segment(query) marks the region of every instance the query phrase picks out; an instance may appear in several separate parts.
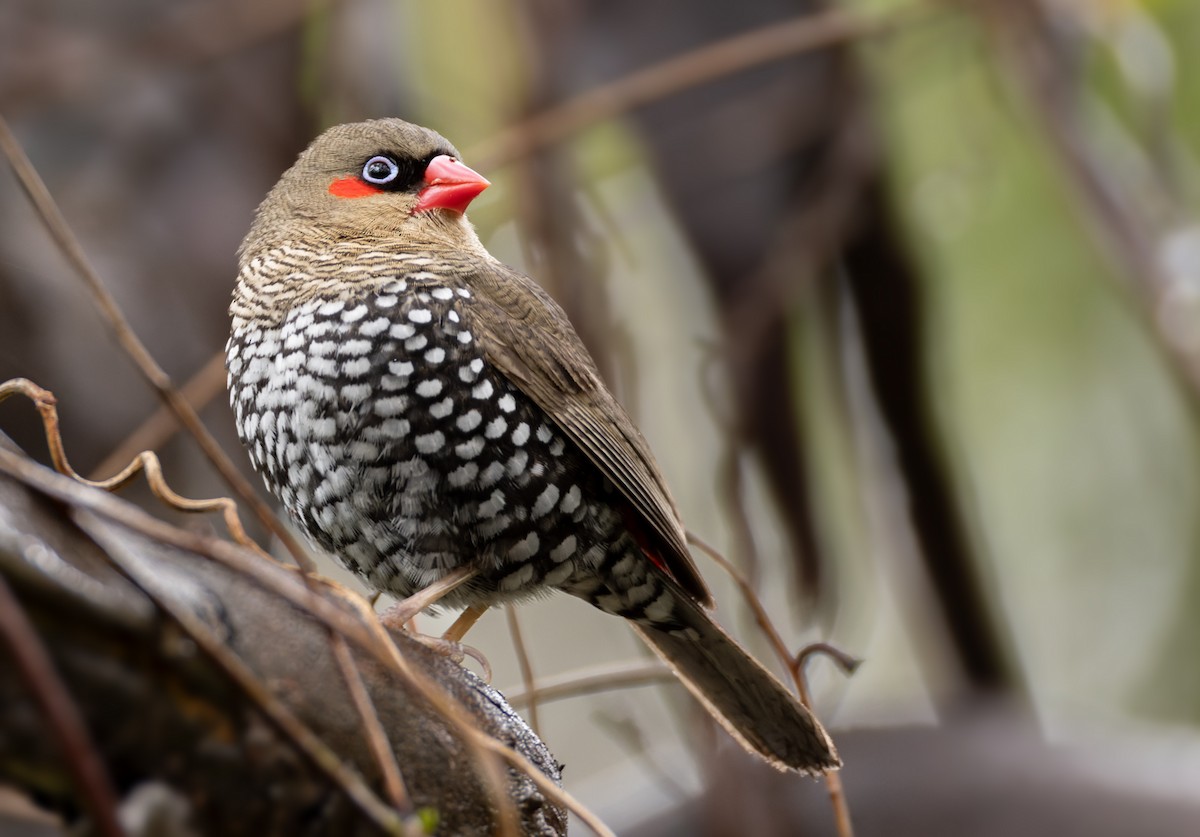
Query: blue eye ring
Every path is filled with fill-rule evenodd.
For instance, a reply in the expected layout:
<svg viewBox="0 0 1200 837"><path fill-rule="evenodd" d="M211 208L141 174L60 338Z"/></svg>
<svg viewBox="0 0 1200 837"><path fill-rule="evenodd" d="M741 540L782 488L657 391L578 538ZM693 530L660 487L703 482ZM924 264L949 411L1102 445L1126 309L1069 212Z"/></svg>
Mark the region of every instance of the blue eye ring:
<svg viewBox="0 0 1200 837"><path fill-rule="evenodd" d="M395 181L400 172L400 166L388 156L378 155L370 158L364 165L362 171L362 179L369 183L377 185L387 185Z"/></svg>

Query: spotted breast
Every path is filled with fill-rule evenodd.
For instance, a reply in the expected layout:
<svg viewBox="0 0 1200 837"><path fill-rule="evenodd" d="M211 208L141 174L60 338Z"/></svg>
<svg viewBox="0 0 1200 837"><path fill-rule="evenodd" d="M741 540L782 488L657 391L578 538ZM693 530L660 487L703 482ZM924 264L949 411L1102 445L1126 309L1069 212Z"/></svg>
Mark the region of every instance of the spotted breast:
<svg viewBox="0 0 1200 837"><path fill-rule="evenodd" d="M238 430L267 486L317 543L374 586L404 598L463 565L479 570L478 579L448 596L447 604L469 604L523 597L546 587L559 587L627 618L668 619L674 598L649 575L634 536L626 530L615 489L530 399L488 363L470 329L472 291L428 255L372 253L343 245L336 264L369 264L371 281L298 300L275 322L235 317L227 351L230 393ZM247 271L312 270L319 285L317 261L305 265L301 247L276 248L247 264ZM616 569L625 583L614 587L596 582Z"/></svg>

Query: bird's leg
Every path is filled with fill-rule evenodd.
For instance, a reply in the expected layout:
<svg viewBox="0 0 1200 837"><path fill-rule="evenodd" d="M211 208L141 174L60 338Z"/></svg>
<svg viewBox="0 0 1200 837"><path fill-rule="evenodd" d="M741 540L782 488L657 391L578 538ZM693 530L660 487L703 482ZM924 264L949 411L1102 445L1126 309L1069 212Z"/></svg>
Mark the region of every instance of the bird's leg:
<svg viewBox="0 0 1200 837"><path fill-rule="evenodd" d="M442 638L448 641L458 643L482 616L487 610L489 606L476 604L465 609L445 633Z"/></svg>
<svg viewBox="0 0 1200 837"><path fill-rule="evenodd" d="M441 638L407 631L405 627L418 613L435 604L452 591L475 576L478 570L465 567L452 572L430 585L391 606L379 616L380 621L386 628L405 631L410 636L435 651L461 664L465 657L470 656L483 667L485 681L490 683L492 674L490 664L480 651L464 644L460 640L487 608L477 605L467 608Z"/></svg>
<svg viewBox="0 0 1200 837"><path fill-rule="evenodd" d="M410 596L392 605L379 616L380 620L386 628L403 630L406 623L422 611L435 604L455 589L472 578L477 574L477 570L464 566L447 574L440 579Z"/></svg>

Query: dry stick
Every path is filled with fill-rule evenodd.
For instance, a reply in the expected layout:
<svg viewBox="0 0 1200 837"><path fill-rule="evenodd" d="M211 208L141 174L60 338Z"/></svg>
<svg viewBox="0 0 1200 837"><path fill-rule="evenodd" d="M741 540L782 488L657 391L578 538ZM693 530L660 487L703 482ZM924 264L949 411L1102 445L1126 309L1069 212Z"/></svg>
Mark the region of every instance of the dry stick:
<svg viewBox="0 0 1200 837"><path fill-rule="evenodd" d="M519 708L529 704L534 697L541 704L598 692L665 683L677 682L677 676L656 660L652 662L640 661L592 668L568 673L555 678L544 679L532 685L526 684L524 691L512 690L504 692L511 706Z"/></svg>
<svg viewBox="0 0 1200 837"><path fill-rule="evenodd" d="M129 483L140 471L145 473L147 483L155 497L175 509L189 513L221 512L227 528L235 541L253 550L261 556L273 561L246 533L240 521L235 503L228 497L198 500L183 497L172 490L166 482L157 456L149 451L144 451L135 457L115 475L103 480L89 480L79 475L70 465L61 436L56 406L57 400L53 393L24 378L16 378L0 383L0 403L15 394L23 395L32 401L39 413L51 459L56 470L84 485L108 492L117 490Z"/></svg>
<svg viewBox="0 0 1200 837"><path fill-rule="evenodd" d="M6 120L0 115L0 145L25 192L35 207L55 242L83 282L99 312L108 325L118 343L132 359L138 369L184 428L195 438L202 451L225 481L263 524L287 549L299 565L311 573L315 569L311 558L255 492L226 455L187 401L183 398L134 332L109 291L86 257L79 243L40 177L14 136Z"/></svg>
<svg viewBox="0 0 1200 837"><path fill-rule="evenodd" d="M792 677L802 703L812 712L812 707L802 665L812 655L803 651L794 659L752 587L733 565L711 546L689 531L687 535L689 542L704 552L732 577L755 616L756 621L774 649L776 654ZM853 828L849 810L840 776L835 770L825 774L824 778L834 812L839 837L853 837Z"/></svg>
<svg viewBox="0 0 1200 837"><path fill-rule="evenodd" d="M538 713L538 693L530 659L523 639L518 617L514 606L510 604L505 606L506 619L516 654L524 688L528 698L526 702L529 713L529 723L535 734L541 737Z"/></svg>
<svg viewBox="0 0 1200 837"><path fill-rule="evenodd" d="M468 744L497 755L528 776L548 798L568 809L598 834L608 837L613 834L593 813L551 781L525 757L460 718L461 709L455 704L447 706L448 697L425 676L412 670L362 599L327 581L328 590L342 593L344 604L354 607L360 621L307 586L281 585L276 581L280 566L268 564L225 541L182 529L153 517L135 507L104 494L67 489L43 467L25 457L0 448L0 471L42 493L72 507L84 509L149 538L212 560L229 570L245 576L263 588L279 595L328 627L344 635L390 670L402 676L460 732Z"/></svg>
<svg viewBox="0 0 1200 837"><path fill-rule="evenodd" d="M144 451L156 451L177 433L179 425L167 407L160 405L92 471L91 479L99 479L99 475L115 472ZM201 410L218 394L225 390L225 356L223 350L218 352L180 388L180 395L197 411Z"/></svg>
<svg viewBox="0 0 1200 837"><path fill-rule="evenodd" d="M934 5L920 5L870 19L835 9L773 24L706 45L593 88L565 102L501 131L498 135L473 147L467 156L486 167L504 164L567 138L586 127L679 92L720 78L810 51L834 47L867 36L881 35L936 11Z"/></svg>
<svg viewBox="0 0 1200 837"><path fill-rule="evenodd" d="M1195 348L1195 330L1185 333L1164 323L1163 304L1173 282L1163 267L1159 245L1138 214L1136 202L1122 200L1129 186L1115 182L1108 168L1095 152L1095 145L1078 121L1078 110L1062 96L1068 82L1055 63L1048 41L1049 22L1038 4L993 2L969 4L984 20L1002 65L1029 103L1076 208L1101 253L1119 275L1123 275L1139 304L1139 308L1167 361L1168 369L1180 380L1193 412L1200 410L1200 358Z"/></svg>
<svg viewBox="0 0 1200 837"><path fill-rule="evenodd" d="M152 579L148 578L134 561L122 561L116 554L125 552L126 547L115 538L108 536L94 522L98 516L92 510L80 509L73 512L73 517L89 535L100 544L113 566L154 602L158 609L174 622L201 650L263 713L269 722L296 745L313 766L343 791L372 822L392 834L403 834L403 820L369 788L360 774L345 765L334 751L288 709L261 681L244 661L227 649L199 618L161 593Z"/></svg>
<svg viewBox="0 0 1200 837"><path fill-rule="evenodd" d="M0 575L0 636L7 640L17 670L31 692L63 754L67 770L71 773L98 832L105 837L122 837L124 831L118 820L116 795L104 763L68 690L55 669L52 659L18 600L4 578Z"/></svg>
<svg viewBox="0 0 1200 837"><path fill-rule="evenodd" d="M332 641L333 655L344 679L357 711L364 724L364 735L375 760L381 769L385 789L392 806L404 816L413 814L413 805L392 746L363 680L362 676L345 637L333 631L328 631Z"/></svg>

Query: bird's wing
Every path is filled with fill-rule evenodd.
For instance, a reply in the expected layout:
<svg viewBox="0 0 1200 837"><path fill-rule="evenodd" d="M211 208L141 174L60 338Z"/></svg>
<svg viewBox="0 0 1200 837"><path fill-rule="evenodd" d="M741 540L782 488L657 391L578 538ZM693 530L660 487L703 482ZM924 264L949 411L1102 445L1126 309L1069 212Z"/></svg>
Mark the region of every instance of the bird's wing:
<svg viewBox="0 0 1200 837"><path fill-rule="evenodd" d="M469 307L470 329L481 342L489 361L541 407L619 490L653 534L654 543L664 548L658 556L676 582L705 606L711 606L711 595L688 552L685 533L665 481L642 435L602 381L592 359L561 308L541 287L524 275L496 263L480 269L471 284L479 292Z"/></svg>

